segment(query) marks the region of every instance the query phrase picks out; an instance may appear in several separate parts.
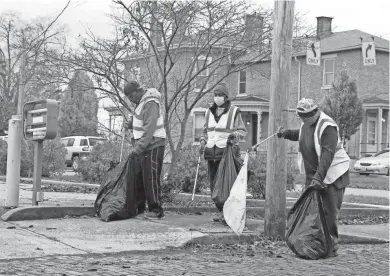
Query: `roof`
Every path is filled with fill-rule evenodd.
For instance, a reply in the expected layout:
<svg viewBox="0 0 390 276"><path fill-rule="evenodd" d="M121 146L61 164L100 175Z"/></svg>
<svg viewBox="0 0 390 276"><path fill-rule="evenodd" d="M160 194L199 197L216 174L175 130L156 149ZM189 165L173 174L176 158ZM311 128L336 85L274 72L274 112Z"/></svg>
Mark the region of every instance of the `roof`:
<svg viewBox="0 0 390 276"><path fill-rule="evenodd" d="M375 96L365 97L367 98L363 99L363 103L366 104L374 104L372 103L376 104L380 103L389 104L388 94L386 98L382 98L382 97L378 95L379 96Z"/></svg>
<svg viewBox="0 0 390 276"><path fill-rule="evenodd" d="M356 49L360 49L362 41L361 38L363 38L363 42L370 42L374 38L375 47L376 51L380 51L389 52L389 41L385 39L370 34L359 30L348 30L350 31L335 32L328 36L320 38L321 44L321 54L331 53L336 52ZM299 56L306 56L306 46L308 41L312 41L317 39L317 37L307 37L301 38L294 39L294 44L298 46L299 45L303 50L294 53L294 55ZM240 59L240 62L246 62L250 61L253 62L270 61L272 56L258 58L257 61L254 58L255 53L249 53Z"/></svg>
<svg viewBox="0 0 390 276"><path fill-rule="evenodd" d="M245 102L254 102L252 101L258 102L262 102L269 103L269 99L264 98L257 96L251 95L247 95L245 96L237 96L231 99L232 102L236 101Z"/></svg>
<svg viewBox="0 0 390 276"><path fill-rule="evenodd" d="M335 32L328 36L324 37L320 39L321 45L321 53L325 53L342 51L354 49L360 49L362 41L361 38L363 39L363 42L369 42L374 41L376 50L389 52L389 41L387 40L370 34L359 30L348 30L350 31ZM298 55L306 55L306 49L298 53ZM314 36L310 39L316 39Z"/></svg>

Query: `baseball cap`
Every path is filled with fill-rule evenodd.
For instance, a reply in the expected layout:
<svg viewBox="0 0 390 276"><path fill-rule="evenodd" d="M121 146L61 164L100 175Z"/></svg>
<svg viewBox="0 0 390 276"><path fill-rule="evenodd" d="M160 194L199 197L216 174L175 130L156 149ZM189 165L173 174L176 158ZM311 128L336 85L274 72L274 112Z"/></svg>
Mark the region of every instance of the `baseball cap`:
<svg viewBox="0 0 390 276"><path fill-rule="evenodd" d="M297 113L309 113L318 108L318 106L314 100L310 98L303 98L298 102L296 110Z"/></svg>

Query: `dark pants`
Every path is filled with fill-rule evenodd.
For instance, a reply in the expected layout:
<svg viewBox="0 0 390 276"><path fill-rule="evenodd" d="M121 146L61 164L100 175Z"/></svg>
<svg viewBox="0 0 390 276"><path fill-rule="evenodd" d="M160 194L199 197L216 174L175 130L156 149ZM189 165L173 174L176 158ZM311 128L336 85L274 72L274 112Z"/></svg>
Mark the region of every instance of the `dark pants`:
<svg viewBox="0 0 390 276"><path fill-rule="evenodd" d="M138 204L138 213L145 211L145 201L147 201L149 211L156 212L163 215L163 211L161 201L161 174L163 162L165 147L161 146L144 152L140 154L134 158L135 170L135 180L137 184Z"/></svg>
<svg viewBox="0 0 390 276"><path fill-rule="evenodd" d="M335 184L327 185L327 188L320 192L323 200L323 204L325 216L327 221L331 238L333 242L333 251L337 251L339 247L338 240L338 219L343 199L345 188L338 189Z"/></svg>
<svg viewBox="0 0 390 276"><path fill-rule="evenodd" d="M212 194L215 186L215 179L216 175L220 162L220 160L209 160L208 163L208 177L210 185L211 194ZM216 203L216 208L217 206L218 211L222 212L223 210L223 204L221 207L221 205Z"/></svg>

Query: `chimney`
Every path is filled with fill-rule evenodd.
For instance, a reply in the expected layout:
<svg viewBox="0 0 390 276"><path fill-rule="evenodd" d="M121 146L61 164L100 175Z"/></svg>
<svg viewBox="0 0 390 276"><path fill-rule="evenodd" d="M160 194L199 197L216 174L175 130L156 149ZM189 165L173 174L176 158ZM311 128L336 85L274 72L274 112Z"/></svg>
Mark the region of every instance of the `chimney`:
<svg viewBox="0 0 390 276"><path fill-rule="evenodd" d="M245 25L244 42L248 44L248 45L252 45L255 43L259 44L260 50L261 46L260 48L261 39L263 31L263 17L256 13L252 13L254 14L249 14L245 15Z"/></svg>
<svg viewBox="0 0 390 276"><path fill-rule="evenodd" d="M317 36L319 37L323 37L328 36L332 34L332 26L331 26L333 17L332 19L332 17L319 16L321 17L316 17L317 19Z"/></svg>

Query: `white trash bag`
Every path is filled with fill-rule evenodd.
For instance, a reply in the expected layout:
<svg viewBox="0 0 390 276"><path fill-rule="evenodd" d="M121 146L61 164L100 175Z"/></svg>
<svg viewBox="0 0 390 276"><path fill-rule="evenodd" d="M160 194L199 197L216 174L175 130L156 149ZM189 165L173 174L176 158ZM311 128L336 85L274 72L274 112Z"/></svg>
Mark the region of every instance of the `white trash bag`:
<svg viewBox="0 0 390 276"><path fill-rule="evenodd" d="M231 189L230 194L227 200L224 205L223 211L224 217L226 222L237 235L240 235L243 231L245 226L246 220L246 197L247 193L248 169L248 162L249 156L247 152L244 159L244 163Z"/></svg>

